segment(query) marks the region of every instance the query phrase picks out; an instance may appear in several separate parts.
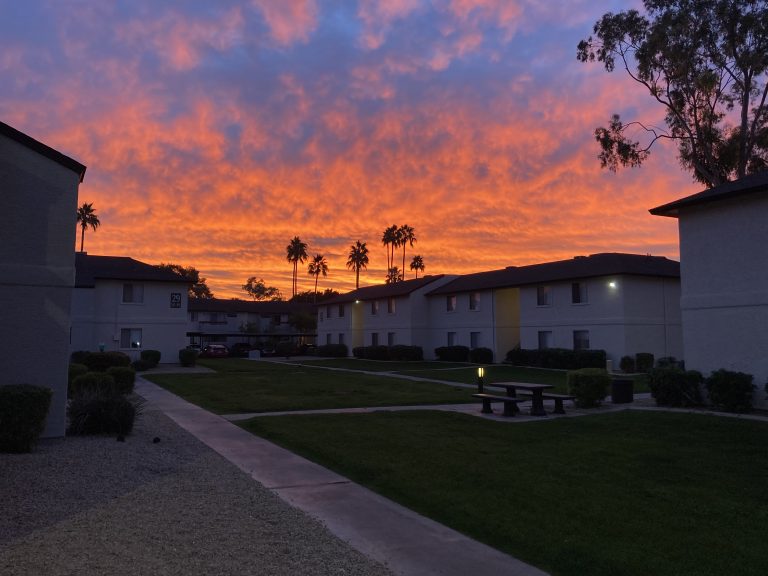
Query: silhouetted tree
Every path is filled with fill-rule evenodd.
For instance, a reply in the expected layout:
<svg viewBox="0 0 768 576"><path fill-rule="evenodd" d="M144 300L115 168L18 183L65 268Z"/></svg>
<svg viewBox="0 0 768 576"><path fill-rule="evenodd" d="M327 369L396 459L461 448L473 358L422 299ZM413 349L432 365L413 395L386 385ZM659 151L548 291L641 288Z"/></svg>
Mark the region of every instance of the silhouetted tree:
<svg viewBox="0 0 768 576"><path fill-rule="evenodd" d="M421 255L415 255L412 260L410 265L410 269L416 271L416 278L418 278L419 271L424 272L425 268L425 263L424 265L423 259Z"/></svg>
<svg viewBox="0 0 768 576"><path fill-rule="evenodd" d="M359 274L361 268L366 268L369 261L368 253L369 251L365 242L360 243L359 239L355 244L351 245L346 264L347 268L354 269L356 274L356 289L359 288Z"/></svg>
<svg viewBox="0 0 768 576"><path fill-rule="evenodd" d="M395 283L402 280L402 275L401 277L400 271L398 267L394 266L394 267L389 268L386 279L386 283L389 284Z"/></svg>
<svg viewBox="0 0 768 576"><path fill-rule="evenodd" d="M593 35L579 43L577 57L582 62L601 61L608 72L613 72L617 62L665 111L666 130L638 122L624 123L618 114L613 115L608 126L595 129L595 136L600 146L599 158L603 167L616 172L618 166L640 166L657 140L666 139L676 143L679 162L696 180L709 187L765 169L768 165L768 4L764 1L704 0L643 0L647 16L633 10L605 14L594 24ZM644 145L627 135L630 127L646 132L648 141Z"/></svg>
<svg viewBox="0 0 768 576"><path fill-rule="evenodd" d="M206 278L201 278L198 270L191 266L185 267L177 264L167 263L161 263L156 267L168 270L185 277L191 282L190 286L188 290L188 294L190 298L213 298L214 296L210 290L206 283Z"/></svg>
<svg viewBox="0 0 768 576"><path fill-rule="evenodd" d="M293 272L292 295L295 296L297 292L298 264L306 261L308 257L307 252L307 244L301 241L299 237L295 236L286 247L287 255L287 260L293 264Z"/></svg>
<svg viewBox="0 0 768 576"><path fill-rule="evenodd" d="M289 302L296 303L314 303L316 298L316 302L320 303L340 295L338 291L331 289L326 289L322 292L318 292L316 295L312 290L303 291L298 293L289 300Z"/></svg>
<svg viewBox="0 0 768 576"><path fill-rule="evenodd" d="M313 259L309 264L308 269L308 274L315 277L315 304L317 301L317 287L319 276L322 274L326 278L328 271L328 266L325 257L321 254L316 254Z"/></svg>
<svg viewBox="0 0 768 576"><path fill-rule="evenodd" d="M248 278L246 283L241 288L252 297L256 301L282 301L283 299L279 289L271 286L266 286L263 279L253 276Z"/></svg>
<svg viewBox="0 0 768 576"><path fill-rule="evenodd" d="M96 214L92 203L82 203L84 204L77 209L77 222L81 228L81 239L80 252L83 252L84 240L84 235L87 227L91 227L94 232L96 231L100 224L99 218Z"/></svg>
<svg viewBox="0 0 768 576"><path fill-rule="evenodd" d="M405 280L405 271L406 249L407 244L413 247L413 243L417 241L414 228L404 223L398 230L398 243L403 248L402 271L402 276Z"/></svg>
<svg viewBox="0 0 768 576"><path fill-rule="evenodd" d="M397 243L398 239L397 233L398 229L397 225L392 225L384 230L382 237L382 243L387 251L387 268L388 270L393 266L394 254L394 249Z"/></svg>

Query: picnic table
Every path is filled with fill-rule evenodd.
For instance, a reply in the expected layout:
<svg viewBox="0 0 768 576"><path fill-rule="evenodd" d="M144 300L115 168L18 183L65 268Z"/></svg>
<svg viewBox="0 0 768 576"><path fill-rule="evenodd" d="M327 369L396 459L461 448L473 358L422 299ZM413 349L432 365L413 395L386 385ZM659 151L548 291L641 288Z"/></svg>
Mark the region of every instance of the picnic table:
<svg viewBox="0 0 768 576"><path fill-rule="evenodd" d="M487 384L489 386L506 388L508 397L513 398L517 397L517 390L530 392L532 403L530 414L536 416L546 416L543 403L543 394L544 390L551 389L555 387L550 384L510 382L496 382Z"/></svg>

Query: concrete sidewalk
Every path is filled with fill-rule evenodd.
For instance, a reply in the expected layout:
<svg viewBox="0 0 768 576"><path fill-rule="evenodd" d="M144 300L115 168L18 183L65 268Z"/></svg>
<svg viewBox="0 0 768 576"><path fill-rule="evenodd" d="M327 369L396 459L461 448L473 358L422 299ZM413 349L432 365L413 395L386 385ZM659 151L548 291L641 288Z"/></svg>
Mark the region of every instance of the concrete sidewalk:
<svg viewBox="0 0 768 576"><path fill-rule="evenodd" d="M136 392L145 398L152 407L160 409L179 425L289 503L323 522L330 531L369 557L385 564L395 573L407 576L464 576L468 574L475 576L545 576L544 572L463 535L397 504L339 475L245 431L227 420L189 403L139 376L136 381Z"/></svg>

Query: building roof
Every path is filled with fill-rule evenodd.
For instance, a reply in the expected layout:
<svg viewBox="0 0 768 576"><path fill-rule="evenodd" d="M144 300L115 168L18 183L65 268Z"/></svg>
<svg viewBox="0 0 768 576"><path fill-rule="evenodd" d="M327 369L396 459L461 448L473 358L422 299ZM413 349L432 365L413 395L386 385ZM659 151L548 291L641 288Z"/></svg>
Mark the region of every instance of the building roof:
<svg viewBox="0 0 768 576"><path fill-rule="evenodd" d="M171 271L138 261L128 257L100 256L89 255L84 252L77 252L75 265L76 269L75 287L94 287L96 279L169 282L177 282L187 284L192 283L188 278Z"/></svg>
<svg viewBox="0 0 768 576"><path fill-rule="evenodd" d="M649 210L650 214L662 216L678 217L680 208L685 208L739 197L750 194L768 192L768 171L753 174L740 179L723 184L701 192Z"/></svg>
<svg viewBox="0 0 768 576"><path fill-rule="evenodd" d="M617 253L599 253L588 256L577 256L572 259L518 267L514 266L499 270L464 275L428 293L428 295L436 295L504 288L613 275L635 275L680 278L680 266L678 262L663 257Z"/></svg>
<svg viewBox="0 0 768 576"><path fill-rule="evenodd" d="M86 167L75 160L40 142L8 125L0 121L0 134L9 138L23 145L73 171L79 175L80 182L83 182Z"/></svg>
<svg viewBox="0 0 768 576"><path fill-rule="evenodd" d="M188 304L188 310L192 312L215 312L236 313L240 312L258 314L262 316L281 314L304 313L313 314L315 306L312 304L301 302L273 301L253 301L237 299L190 298Z"/></svg>
<svg viewBox="0 0 768 576"><path fill-rule="evenodd" d="M392 283L369 286L354 290L345 294L342 294L318 304L318 306L344 303L359 300L365 301L405 296L439 279L444 277L444 275L429 275L421 278Z"/></svg>

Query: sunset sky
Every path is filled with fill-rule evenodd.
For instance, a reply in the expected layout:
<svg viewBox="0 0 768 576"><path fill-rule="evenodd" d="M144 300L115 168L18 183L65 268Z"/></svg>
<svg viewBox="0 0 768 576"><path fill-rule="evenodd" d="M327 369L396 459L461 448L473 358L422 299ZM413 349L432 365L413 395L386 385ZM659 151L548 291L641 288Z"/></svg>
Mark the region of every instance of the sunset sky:
<svg viewBox="0 0 768 576"><path fill-rule="evenodd" d="M150 263L170 262L198 268L217 297L246 296L239 288L253 274L290 296L292 265L286 261L286 245L295 234L309 244L309 254L324 253L331 269L319 288L354 289L354 272L345 268L348 247L358 239L369 244L371 263L361 274L361 285L383 282L387 260L380 236L389 224L414 226L418 240L406 255L422 254L428 274L473 272L609 251L644 253L678 258L676 220L651 216L647 209L702 189L677 164L673 147L659 144L644 167L613 174L599 167L593 131L615 112L662 126L664 113L621 70L608 75L599 64L586 65L576 61L576 46L603 13L641 6L640 1L438 0L23 0L0 0L0 119L88 166L78 202L93 202L102 226L86 233L85 250L91 254L129 256ZM314 287L304 264L299 277L300 290Z"/></svg>

